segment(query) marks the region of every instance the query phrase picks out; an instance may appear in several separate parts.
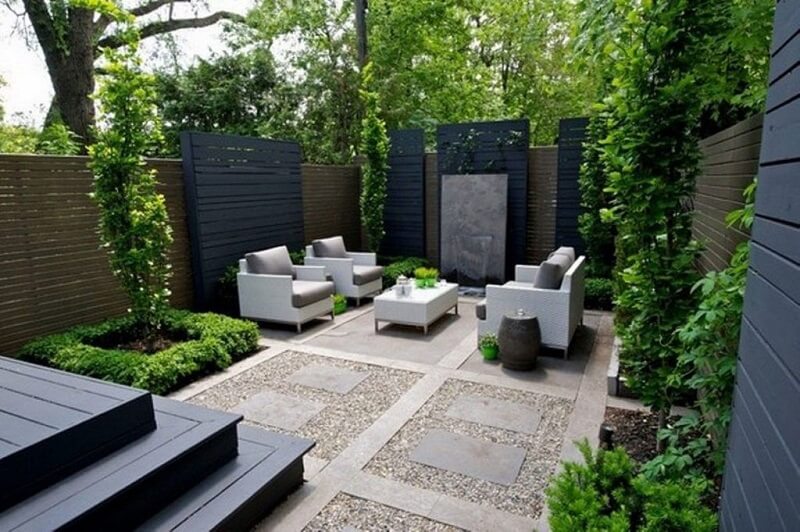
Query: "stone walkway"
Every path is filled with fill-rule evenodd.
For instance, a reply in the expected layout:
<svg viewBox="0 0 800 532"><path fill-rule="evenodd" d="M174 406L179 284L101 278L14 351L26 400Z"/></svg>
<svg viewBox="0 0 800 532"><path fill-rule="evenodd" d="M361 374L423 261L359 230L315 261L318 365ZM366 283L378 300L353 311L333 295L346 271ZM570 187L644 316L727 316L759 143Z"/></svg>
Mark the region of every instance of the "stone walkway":
<svg viewBox="0 0 800 532"><path fill-rule="evenodd" d="M535 372L517 373L504 370L497 364L484 362L477 350L473 301L466 297L460 303L462 312L433 327L428 337L410 328L389 326L389 330L374 337L370 305L350 311L331 322L320 322L299 336L279 328L262 330L263 352L173 394L173 398L242 413L247 423L314 439L318 446L305 458L306 483L256 528L260 530L533 530L546 530L545 488L561 460L579 458L574 441L585 437L595 443L606 405L606 373L613 339L612 318L609 313L585 312L585 325L577 332L568 360L543 356Z"/></svg>

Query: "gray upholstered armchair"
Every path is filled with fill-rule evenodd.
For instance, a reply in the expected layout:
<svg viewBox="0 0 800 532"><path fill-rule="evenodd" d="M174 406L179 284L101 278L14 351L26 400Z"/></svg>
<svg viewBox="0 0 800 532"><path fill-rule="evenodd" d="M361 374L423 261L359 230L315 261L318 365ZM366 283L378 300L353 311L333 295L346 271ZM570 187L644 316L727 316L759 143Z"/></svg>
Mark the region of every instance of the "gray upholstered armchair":
<svg viewBox="0 0 800 532"><path fill-rule="evenodd" d="M334 284L326 279L325 268L317 266L294 266L291 261L288 250L284 245L259 252L247 254L239 263L239 272L237 276L238 293L241 316L257 320L293 324L297 325L297 331L301 332L303 324L322 316L329 315L334 318L332 296L334 292Z"/></svg>
<svg viewBox="0 0 800 532"><path fill-rule="evenodd" d="M383 268L376 264L376 254L372 253L350 252L346 250L343 238L339 236L329 238L314 240L311 245L306 246L305 264L313 266L323 266L328 274L332 275L336 292L346 297L355 299L357 306L363 297L381 292Z"/></svg>

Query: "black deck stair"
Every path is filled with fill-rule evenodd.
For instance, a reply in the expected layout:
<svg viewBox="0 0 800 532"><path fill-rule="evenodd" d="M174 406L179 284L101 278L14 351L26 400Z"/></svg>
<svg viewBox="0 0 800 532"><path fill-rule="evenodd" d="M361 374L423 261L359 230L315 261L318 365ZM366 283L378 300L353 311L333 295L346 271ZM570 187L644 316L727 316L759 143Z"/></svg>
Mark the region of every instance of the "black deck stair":
<svg viewBox="0 0 800 532"><path fill-rule="evenodd" d="M302 458L314 442L239 425L242 417L158 397L136 390L1 358L0 372L16 372L15 385L0 379L0 415L14 423L0 423L0 481L11 486L35 481L37 489L0 514L0 530L130 530L139 527L150 530L243 530L249 528L302 483ZM68 475L62 466L57 475L41 474L32 481L25 467L35 465L40 459L49 464L70 463ZM98 398L95 410L89 410L83 402L85 393L95 394ZM61 438L62 447L50 444L52 438ZM43 441L51 456L41 456ZM16 397L24 393L33 407ZM132 425L141 431L133 437ZM72 405L68 413L64 413L65 404ZM130 408L130 401L140 408Z"/></svg>

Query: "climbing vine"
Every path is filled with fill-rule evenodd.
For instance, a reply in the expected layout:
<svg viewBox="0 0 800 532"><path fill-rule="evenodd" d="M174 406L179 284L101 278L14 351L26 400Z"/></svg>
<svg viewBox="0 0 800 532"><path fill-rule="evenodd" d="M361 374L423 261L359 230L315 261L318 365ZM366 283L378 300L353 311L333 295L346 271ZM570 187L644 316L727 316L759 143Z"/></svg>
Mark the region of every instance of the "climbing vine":
<svg viewBox="0 0 800 532"><path fill-rule="evenodd" d="M361 219L366 231L368 246L371 251L377 252L385 234L384 223L384 210L387 193L387 178L389 167L388 161L390 145L385 123L381 117L378 94L372 87L372 65L367 63L362 73L362 82L360 93L365 115L362 120L360 152L366 158L362 175L362 187L360 201Z"/></svg>

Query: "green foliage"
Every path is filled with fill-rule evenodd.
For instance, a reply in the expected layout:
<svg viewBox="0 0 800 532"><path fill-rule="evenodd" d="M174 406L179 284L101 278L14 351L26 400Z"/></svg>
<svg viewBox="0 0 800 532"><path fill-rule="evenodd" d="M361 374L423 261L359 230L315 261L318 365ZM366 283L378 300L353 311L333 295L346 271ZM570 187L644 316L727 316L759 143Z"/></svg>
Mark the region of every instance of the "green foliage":
<svg viewBox="0 0 800 532"><path fill-rule="evenodd" d="M610 208L610 199L606 192L607 180L606 169L602 159L603 147L601 142L608 134L606 127L606 118L602 112L591 118L587 130L587 139L584 145L583 160L580 170L579 179L582 212L579 216L579 230L586 248L587 262L587 272L588 276L610 278L615 262L615 243L616 229L613 223L603 219L602 212Z"/></svg>
<svg viewBox="0 0 800 532"><path fill-rule="evenodd" d="M480 336L478 344L480 349L494 349L499 347L498 339L496 335L492 333L487 333Z"/></svg>
<svg viewBox="0 0 800 532"><path fill-rule="evenodd" d="M129 298L133 317L146 337L159 328L168 304L169 292L167 286L170 270L167 254L172 238L164 197L156 191L156 172L145 168L143 155L162 139L154 102L156 98L152 77L142 72L135 36L128 45L116 50L104 50L105 72L96 95L100 112L99 122L105 126L95 132L95 143L89 147L90 167L95 176L93 197L100 210L100 233L103 244L108 249L111 267Z"/></svg>
<svg viewBox="0 0 800 532"><path fill-rule="evenodd" d="M215 291L215 303L214 310L225 314L238 316L239 309L238 298L238 289L237 276L239 272L238 264L228 266L221 276L217 280Z"/></svg>
<svg viewBox="0 0 800 532"><path fill-rule="evenodd" d="M65 126L62 122L55 122L45 127L39 135L36 149L38 153L61 155L76 155L80 153L81 149L81 145L79 137Z"/></svg>
<svg viewBox="0 0 800 532"><path fill-rule="evenodd" d="M585 308L599 310L612 310L613 306L613 280L606 278L586 278L585 283Z"/></svg>
<svg viewBox="0 0 800 532"><path fill-rule="evenodd" d="M553 532L594 531L676 531L691 530L697 532L717 530L716 516L700 502L700 488L694 484L670 481L664 482L654 481L636 473L634 463L623 449L599 450L594 455L587 441L578 444L586 464L569 462L564 464L564 471L557 475L547 491L550 514L549 523Z"/></svg>
<svg viewBox="0 0 800 532"><path fill-rule="evenodd" d="M664 413L682 390L680 379L676 378L677 361L684 348L675 331L685 323L694 305L691 289L697 278L694 264L698 247L692 240L690 203L698 170L699 153L697 132L703 104L703 62L714 39L718 11L716 3L709 0L681 0L672 2L645 2L631 6L616 42L607 46L618 59L614 64L613 91L605 101L608 112L608 136L602 142L612 207L602 214L615 223L619 234L617 254L621 259L617 274L620 281L616 302L619 313L617 327L624 344L619 358L631 387L647 404Z"/></svg>
<svg viewBox="0 0 800 532"><path fill-rule="evenodd" d="M297 251L289 251L291 262L296 265L303 265L305 257L305 251L306 250L302 249Z"/></svg>
<svg viewBox="0 0 800 532"><path fill-rule="evenodd" d="M299 100L297 90L285 81L276 70L275 62L268 48L259 47L252 49L240 50L199 61L190 67L157 74L156 85L158 96L156 101L164 126L164 155L176 156L180 154L179 135L181 131L190 130L278 138L293 138L295 134Z"/></svg>
<svg viewBox="0 0 800 532"><path fill-rule="evenodd" d="M331 296L333 301L334 309L334 315L339 315L347 311L347 298L343 295L338 293Z"/></svg>
<svg viewBox="0 0 800 532"><path fill-rule="evenodd" d="M414 270L414 277L417 279L438 279L439 275L439 270L435 268L425 267L419 267Z"/></svg>
<svg viewBox="0 0 800 532"><path fill-rule="evenodd" d="M31 154L36 153L36 149L38 140L38 134L34 128L23 125L4 124L0 123L0 153L12 153Z"/></svg>
<svg viewBox="0 0 800 532"><path fill-rule="evenodd" d="M145 389L157 394L165 394L201 376L227 367L256 349L259 336L257 327L254 323L209 313L197 314L186 311L168 310L164 317L164 331L182 335L187 339L149 356L136 351L97 347L111 336L136 336L138 325L132 316L111 319L96 325L75 327L63 333L35 340L24 346L19 355L22 359L71 372Z"/></svg>
<svg viewBox="0 0 800 532"><path fill-rule="evenodd" d="M361 220L366 233L369 250L376 253L385 234L384 225L384 210L387 193L389 142L385 124L381 118L378 95L372 88L372 68L368 63L363 70L362 86L360 93L364 109L364 116L362 123L360 152L365 158L362 174L362 182L360 202Z"/></svg>
<svg viewBox="0 0 800 532"><path fill-rule="evenodd" d="M397 278L401 276L412 277L416 269L429 266L429 262L426 258L412 257L391 257L381 262L388 263L384 268L383 279L383 286L387 287L396 284Z"/></svg>
<svg viewBox="0 0 800 532"><path fill-rule="evenodd" d="M724 465L728 427L731 419L732 401L749 254L749 244L745 242L739 245L732 257L729 267L720 272L710 272L694 286L693 290L701 294L695 311L677 332L684 349L678 360L681 379L696 393L697 398L695 406L701 415L683 417L675 426L669 427L658 436L665 442L666 451L645 467L650 476L691 475L714 477L721 475ZM747 232L753 224L756 181L744 191L745 207L729 214L728 222Z"/></svg>

